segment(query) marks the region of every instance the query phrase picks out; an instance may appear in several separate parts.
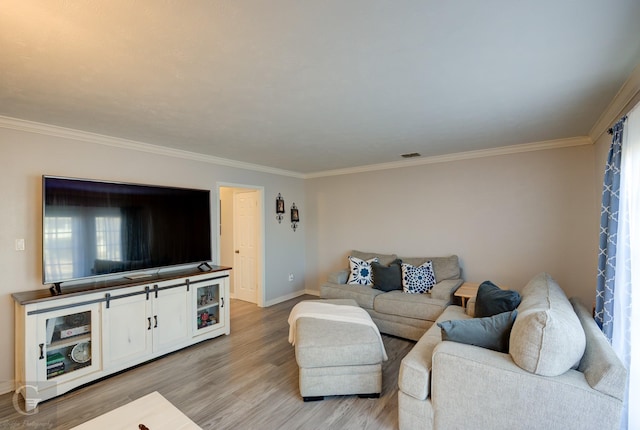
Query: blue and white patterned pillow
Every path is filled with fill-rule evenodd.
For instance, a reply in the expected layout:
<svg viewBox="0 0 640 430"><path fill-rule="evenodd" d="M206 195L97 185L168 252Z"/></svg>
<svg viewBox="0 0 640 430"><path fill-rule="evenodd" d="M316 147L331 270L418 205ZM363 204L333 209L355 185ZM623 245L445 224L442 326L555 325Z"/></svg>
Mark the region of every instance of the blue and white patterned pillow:
<svg viewBox="0 0 640 430"><path fill-rule="evenodd" d="M366 261L355 257L350 256L348 257L350 264L350 272L348 282L348 284L371 285L373 284L372 279L372 273L371 262L378 262L378 258L376 257Z"/></svg>
<svg viewBox="0 0 640 430"><path fill-rule="evenodd" d="M403 289L404 293L419 294L429 293L432 288L436 283L435 274L433 270L432 261L428 261L417 267L404 263L402 265L402 281Z"/></svg>

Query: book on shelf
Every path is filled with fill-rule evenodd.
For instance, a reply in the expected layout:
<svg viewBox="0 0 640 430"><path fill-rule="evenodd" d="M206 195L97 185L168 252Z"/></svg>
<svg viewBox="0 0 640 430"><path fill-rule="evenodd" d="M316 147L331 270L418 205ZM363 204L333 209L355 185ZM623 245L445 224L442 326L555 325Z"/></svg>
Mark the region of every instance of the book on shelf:
<svg viewBox="0 0 640 430"><path fill-rule="evenodd" d="M58 370L65 367L65 363L64 362L61 362L53 364L47 366L47 370Z"/></svg>
<svg viewBox="0 0 640 430"><path fill-rule="evenodd" d="M46 356L48 357L47 358L47 366L64 361L64 355L58 352Z"/></svg>
<svg viewBox="0 0 640 430"><path fill-rule="evenodd" d="M55 371L54 371L50 373L48 371L47 376L47 378L49 378L61 375L61 374L65 373L65 370L63 369Z"/></svg>
<svg viewBox="0 0 640 430"><path fill-rule="evenodd" d="M80 335L91 331L91 325L80 325L82 326L69 327L63 326L65 327L59 327L59 331L60 339L64 339L70 337Z"/></svg>
<svg viewBox="0 0 640 430"><path fill-rule="evenodd" d="M58 373L62 373L65 369L65 363L63 362L58 362L60 363L56 363L49 366L47 366L47 375L49 376L55 373L58 374Z"/></svg>

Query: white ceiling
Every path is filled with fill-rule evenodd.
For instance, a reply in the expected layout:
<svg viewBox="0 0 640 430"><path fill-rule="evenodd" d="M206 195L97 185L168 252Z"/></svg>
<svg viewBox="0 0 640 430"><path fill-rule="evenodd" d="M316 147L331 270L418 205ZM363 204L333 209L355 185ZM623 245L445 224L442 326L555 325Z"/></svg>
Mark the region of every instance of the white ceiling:
<svg viewBox="0 0 640 430"><path fill-rule="evenodd" d="M0 9L0 115L54 125L306 174L316 172L398 161L402 153L415 152L432 156L587 135L640 60L640 0L540 0L536 1L418 0L393 1L375 0L306 1L284 0L163 0L3 0Z"/></svg>

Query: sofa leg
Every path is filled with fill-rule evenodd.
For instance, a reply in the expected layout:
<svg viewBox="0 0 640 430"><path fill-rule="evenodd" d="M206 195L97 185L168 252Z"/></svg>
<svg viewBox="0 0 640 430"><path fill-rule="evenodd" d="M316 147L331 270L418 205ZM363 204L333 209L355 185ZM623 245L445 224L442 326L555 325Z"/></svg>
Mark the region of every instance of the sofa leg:
<svg viewBox="0 0 640 430"><path fill-rule="evenodd" d="M308 397L303 397L303 401L305 402L309 402L320 401L324 400L324 396L312 396Z"/></svg>
<svg viewBox="0 0 640 430"><path fill-rule="evenodd" d="M369 399L380 398L380 393L372 393L368 394L358 394L358 397L361 398L365 398Z"/></svg>

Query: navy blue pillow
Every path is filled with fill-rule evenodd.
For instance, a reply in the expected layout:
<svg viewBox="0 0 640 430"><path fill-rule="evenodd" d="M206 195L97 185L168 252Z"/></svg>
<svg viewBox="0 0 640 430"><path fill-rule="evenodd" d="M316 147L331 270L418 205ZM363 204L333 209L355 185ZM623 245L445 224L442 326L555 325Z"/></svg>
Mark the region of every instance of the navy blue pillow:
<svg viewBox="0 0 640 430"><path fill-rule="evenodd" d="M509 290L503 290L490 281L485 281L479 286L476 298L475 309L475 317L479 318L491 316L501 313L511 311L517 308L521 301L521 296L517 291Z"/></svg>
<svg viewBox="0 0 640 430"><path fill-rule="evenodd" d="M445 321L438 323L438 325L441 329L442 339L481 347L505 353L509 351L509 340L512 327L517 315L517 310L502 313L490 317Z"/></svg>
<svg viewBox="0 0 640 430"><path fill-rule="evenodd" d="M390 263L388 267L376 262L372 262L371 264L373 276L373 288L375 288L386 292L396 290L402 290L402 273L401 266L402 262L399 258Z"/></svg>

